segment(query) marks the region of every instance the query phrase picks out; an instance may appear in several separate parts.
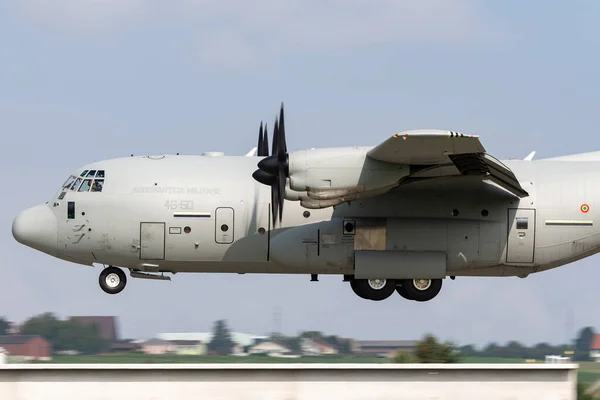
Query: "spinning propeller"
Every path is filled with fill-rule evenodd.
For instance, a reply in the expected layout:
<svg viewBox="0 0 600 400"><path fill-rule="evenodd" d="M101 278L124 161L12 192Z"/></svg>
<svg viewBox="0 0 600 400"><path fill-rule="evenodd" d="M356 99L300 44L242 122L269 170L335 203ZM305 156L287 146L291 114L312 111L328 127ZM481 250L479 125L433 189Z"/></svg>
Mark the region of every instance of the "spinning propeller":
<svg viewBox="0 0 600 400"><path fill-rule="evenodd" d="M286 181L289 176L288 163L288 156L285 136L284 113L283 104L282 102L278 121L275 120L273 135L272 154L268 155L268 137L266 123L263 131L262 121L259 130L258 150L257 154L266 158L262 159L258 164L258 169L252 175L254 179L263 184L271 186L271 202L273 222L279 217L279 223L282 219L283 207L285 196Z"/></svg>

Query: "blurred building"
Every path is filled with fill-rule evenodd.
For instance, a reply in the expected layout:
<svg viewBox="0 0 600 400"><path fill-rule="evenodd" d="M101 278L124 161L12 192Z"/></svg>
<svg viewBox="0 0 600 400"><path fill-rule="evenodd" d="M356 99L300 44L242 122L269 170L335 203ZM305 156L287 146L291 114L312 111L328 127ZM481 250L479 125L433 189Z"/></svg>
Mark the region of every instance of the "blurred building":
<svg viewBox="0 0 600 400"><path fill-rule="evenodd" d="M119 338L117 330L117 317L113 316L72 316L70 320L81 324L87 326L93 325L95 324L98 328L101 337L106 340L111 344L117 342Z"/></svg>
<svg viewBox="0 0 600 400"><path fill-rule="evenodd" d="M171 354L175 352L175 345L170 342L169 341L155 338L147 340L141 343L141 351L146 354L153 355L160 355Z"/></svg>
<svg viewBox="0 0 600 400"><path fill-rule="evenodd" d="M249 348L248 353L251 354L276 355L290 354L291 350L285 346L274 341L266 340Z"/></svg>
<svg viewBox="0 0 600 400"><path fill-rule="evenodd" d="M338 351L334 348L326 343L308 338L302 338L300 342L300 348L303 355L311 356L332 355L338 354Z"/></svg>
<svg viewBox="0 0 600 400"><path fill-rule="evenodd" d="M370 355L380 357L392 357L399 351L405 351L413 354L419 341L412 340L358 340L354 342L354 352L366 355Z"/></svg>
<svg viewBox="0 0 600 400"><path fill-rule="evenodd" d="M51 359L52 353L52 348L50 343L42 337L37 335L8 335L4 336L0 336L0 347L4 348L6 352L8 352L11 358L17 358L25 360L47 360Z"/></svg>
<svg viewBox="0 0 600 400"><path fill-rule="evenodd" d="M207 345L198 340L173 340L169 341L174 347L174 353L180 355L202 355L206 354Z"/></svg>

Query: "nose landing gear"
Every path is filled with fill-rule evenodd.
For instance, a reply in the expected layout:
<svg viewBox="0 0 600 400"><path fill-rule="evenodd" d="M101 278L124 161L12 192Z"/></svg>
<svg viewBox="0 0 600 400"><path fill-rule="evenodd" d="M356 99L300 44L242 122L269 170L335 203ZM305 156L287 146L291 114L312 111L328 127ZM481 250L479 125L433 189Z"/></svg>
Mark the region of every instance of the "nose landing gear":
<svg viewBox="0 0 600 400"><path fill-rule="evenodd" d="M127 281L126 275L122 269L110 266L103 270L100 274L99 278L99 282L101 289L105 292L109 294L116 294L120 292L125 288Z"/></svg>

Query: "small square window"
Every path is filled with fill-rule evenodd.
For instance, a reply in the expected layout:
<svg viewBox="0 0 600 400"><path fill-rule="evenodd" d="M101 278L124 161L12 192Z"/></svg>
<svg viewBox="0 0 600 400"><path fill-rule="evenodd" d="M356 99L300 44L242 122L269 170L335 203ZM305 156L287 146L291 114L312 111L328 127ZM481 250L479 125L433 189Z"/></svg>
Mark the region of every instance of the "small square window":
<svg viewBox="0 0 600 400"><path fill-rule="evenodd" d="M75 202L68 202L67 211L67 218L70 219L74 219L75 217Z"/></svg>
<svg viewBox="0 0 600 400"><path fill-rule="evenodd" d="M98 170L96 176L98 178L104 178L105 176L105 171L103 170Z"/></svg>
<svg viewBox="0 0 600 400"><path fill-rule="evenodd" d="M528 229L528 218L526 217L518 217L516 220L516 228L525 230Z"/></svg>

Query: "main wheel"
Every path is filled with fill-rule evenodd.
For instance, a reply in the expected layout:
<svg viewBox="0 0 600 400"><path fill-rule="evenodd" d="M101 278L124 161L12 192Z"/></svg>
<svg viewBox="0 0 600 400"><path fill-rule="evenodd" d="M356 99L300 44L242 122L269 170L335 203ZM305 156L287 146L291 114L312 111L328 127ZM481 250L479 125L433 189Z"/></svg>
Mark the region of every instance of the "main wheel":
<svg viewBox="0 0 600 400"><path fill-rule="evenodd" d="M413 300L415 299L411 298L404 288L404 287L401 282L399 282L395 289L397 293L407 300Z"/></svg>
<svg viewBox="0 0 600 400"><path fill-rule="evenodd" d="M362 298L376 301L380 301L386 299L394 292L396 285L395 280L385 279L359 279L351 282L352 288L357 295Z"/></svg>
<svg viewBox="0 0 600 400"><path fill-rule="evenodd" d="M127 281L126 275L122 269L110 266L103 270L100 274L99 279L99 284L103 291L109 294L116 294L120 292L125 288Z"/></svg>
<svg viewBox="0 0 600 400"><path fill-rule="evenodd" d="M421 302L428 301L437 296L441 289L442 285L442 279L413 279L411 280L404 280L401 282L401 286L396 289L400 295L401 295L405 298Z"/></svg>

